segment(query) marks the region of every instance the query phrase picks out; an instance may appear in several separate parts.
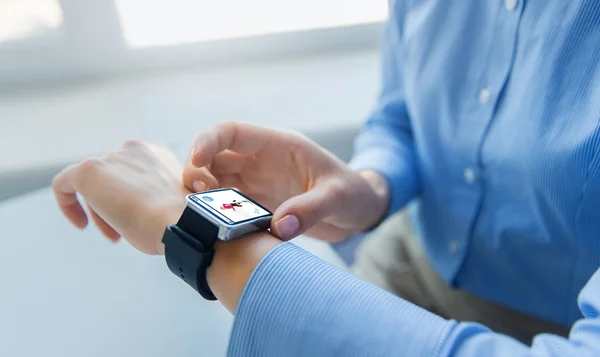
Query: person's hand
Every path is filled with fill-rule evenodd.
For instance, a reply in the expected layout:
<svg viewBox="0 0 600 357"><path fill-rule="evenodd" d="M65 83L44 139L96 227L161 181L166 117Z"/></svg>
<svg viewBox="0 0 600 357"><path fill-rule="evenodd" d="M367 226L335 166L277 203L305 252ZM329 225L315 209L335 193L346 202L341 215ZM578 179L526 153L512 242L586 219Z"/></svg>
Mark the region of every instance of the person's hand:
<svg viewBox="0 0 600 357"><path fill-rule="evenodd" d="M64 214L76 227L82 229L88 225L88 217L77 197L77 193L85 199L91 218L104 235L112 241L117 241L123 235L136 249L148 254L164 254L164 247L161 241L165 227L176 222L184 207L186 194L190 193L181 182L182 166L167 148L135 141L129 141L119 150L98 158L91 158L66 168L53 179L53 190L58 204Z"/></svg>
<svg viewBox="0 0 600 357"><path fill-rule="evenodd" d="M221 187L235 187L275 212L270 230L280 238L286 240L303 233L326 241L338 241L353 232L364 230L377 223L385 212L388 202L387 183L383 177L371 171L356 173L338 158L307 138L297 133L280 131L239 123L225 123L199 135L184 170L184 183L191 190L198 192Z"/></svg>

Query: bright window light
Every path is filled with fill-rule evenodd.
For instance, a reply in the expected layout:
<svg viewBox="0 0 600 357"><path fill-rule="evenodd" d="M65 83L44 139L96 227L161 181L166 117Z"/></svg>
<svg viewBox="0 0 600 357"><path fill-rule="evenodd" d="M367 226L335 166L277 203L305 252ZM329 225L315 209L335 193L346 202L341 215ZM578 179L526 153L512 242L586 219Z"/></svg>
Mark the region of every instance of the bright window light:
<svg viewBox="0 0 600 357"><path fill-rule="evenodd" d="M57 0L0 0L0 43L5 42L25 39L35 37L45 36L53 30L59 28L62 23L62 12Z"/></svg>
<svg viewBox="0 0 600 357"><path fill-rule="evenodd" d="M386 18L388 9L388 0L213 0L115 0L125 39L134 48L174 45L179 44L302 30L327 28L379 22Z"/></svg>

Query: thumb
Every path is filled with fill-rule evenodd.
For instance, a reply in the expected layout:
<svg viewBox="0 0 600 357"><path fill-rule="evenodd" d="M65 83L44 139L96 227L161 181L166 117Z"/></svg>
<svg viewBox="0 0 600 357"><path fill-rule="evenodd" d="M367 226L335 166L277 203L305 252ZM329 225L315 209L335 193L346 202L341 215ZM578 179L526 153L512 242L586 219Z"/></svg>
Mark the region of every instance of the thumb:
<svg viewBox="0 0 600 357"><path fill-rule="evenodd" d="M303 233L327 217L343 208L346 195L344 184L336 180L316 186L301 195L295 196L282 203L277 209L274 214L271 225L271 232L283 240L288 240L297 236Z"/></svg>

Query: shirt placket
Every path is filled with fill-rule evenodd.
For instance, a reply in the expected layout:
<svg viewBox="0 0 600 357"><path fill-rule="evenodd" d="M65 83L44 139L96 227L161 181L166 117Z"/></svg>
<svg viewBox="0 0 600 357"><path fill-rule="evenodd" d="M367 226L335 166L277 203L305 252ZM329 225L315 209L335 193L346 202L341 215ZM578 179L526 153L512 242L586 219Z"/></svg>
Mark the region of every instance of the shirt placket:
<svg viewBox="0 0 600 357"><path fill-rule="evenodd" d="M470 190L477 192L472 214L461 242L458 237L451 241L448 246L449 252L457 256L457 264L462 264L468 253L468 248L477 220L484 197L485 176L481 158L483 145L494 119L496 110L504 88L511 73L515 51L517 46L517 32L525 0L501 0L497 11L491 43L488 48L487 59L483 64L479 81L473 91L472 99L472 105L468 106L470 112L465 114L465 129L460 131L465 134L462 138L470 151L466 156L463 178L464 184ZM457 285L454 280L451 285Z"/></svg>

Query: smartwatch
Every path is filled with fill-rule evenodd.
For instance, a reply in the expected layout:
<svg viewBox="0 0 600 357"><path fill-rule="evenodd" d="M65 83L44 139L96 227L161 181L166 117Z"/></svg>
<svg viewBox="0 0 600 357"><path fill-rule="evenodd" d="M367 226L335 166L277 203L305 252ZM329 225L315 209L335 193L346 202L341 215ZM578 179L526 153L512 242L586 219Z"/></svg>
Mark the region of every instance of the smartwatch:
<svg viewBox="0 0 600 357"><path fill-rule="evenodd" d="M225 241L239 238L257 232L267 230L270 225L272 213L267 209L235 189L228 188L208 191L187 195L186 200L186 206L177 224L166 227L162 240L165 246L165 256L167 264L171 272L178 276L207 300L217 300L207 283L206 271L212 262L214 251L214 245L217 240Z"/></svg>

